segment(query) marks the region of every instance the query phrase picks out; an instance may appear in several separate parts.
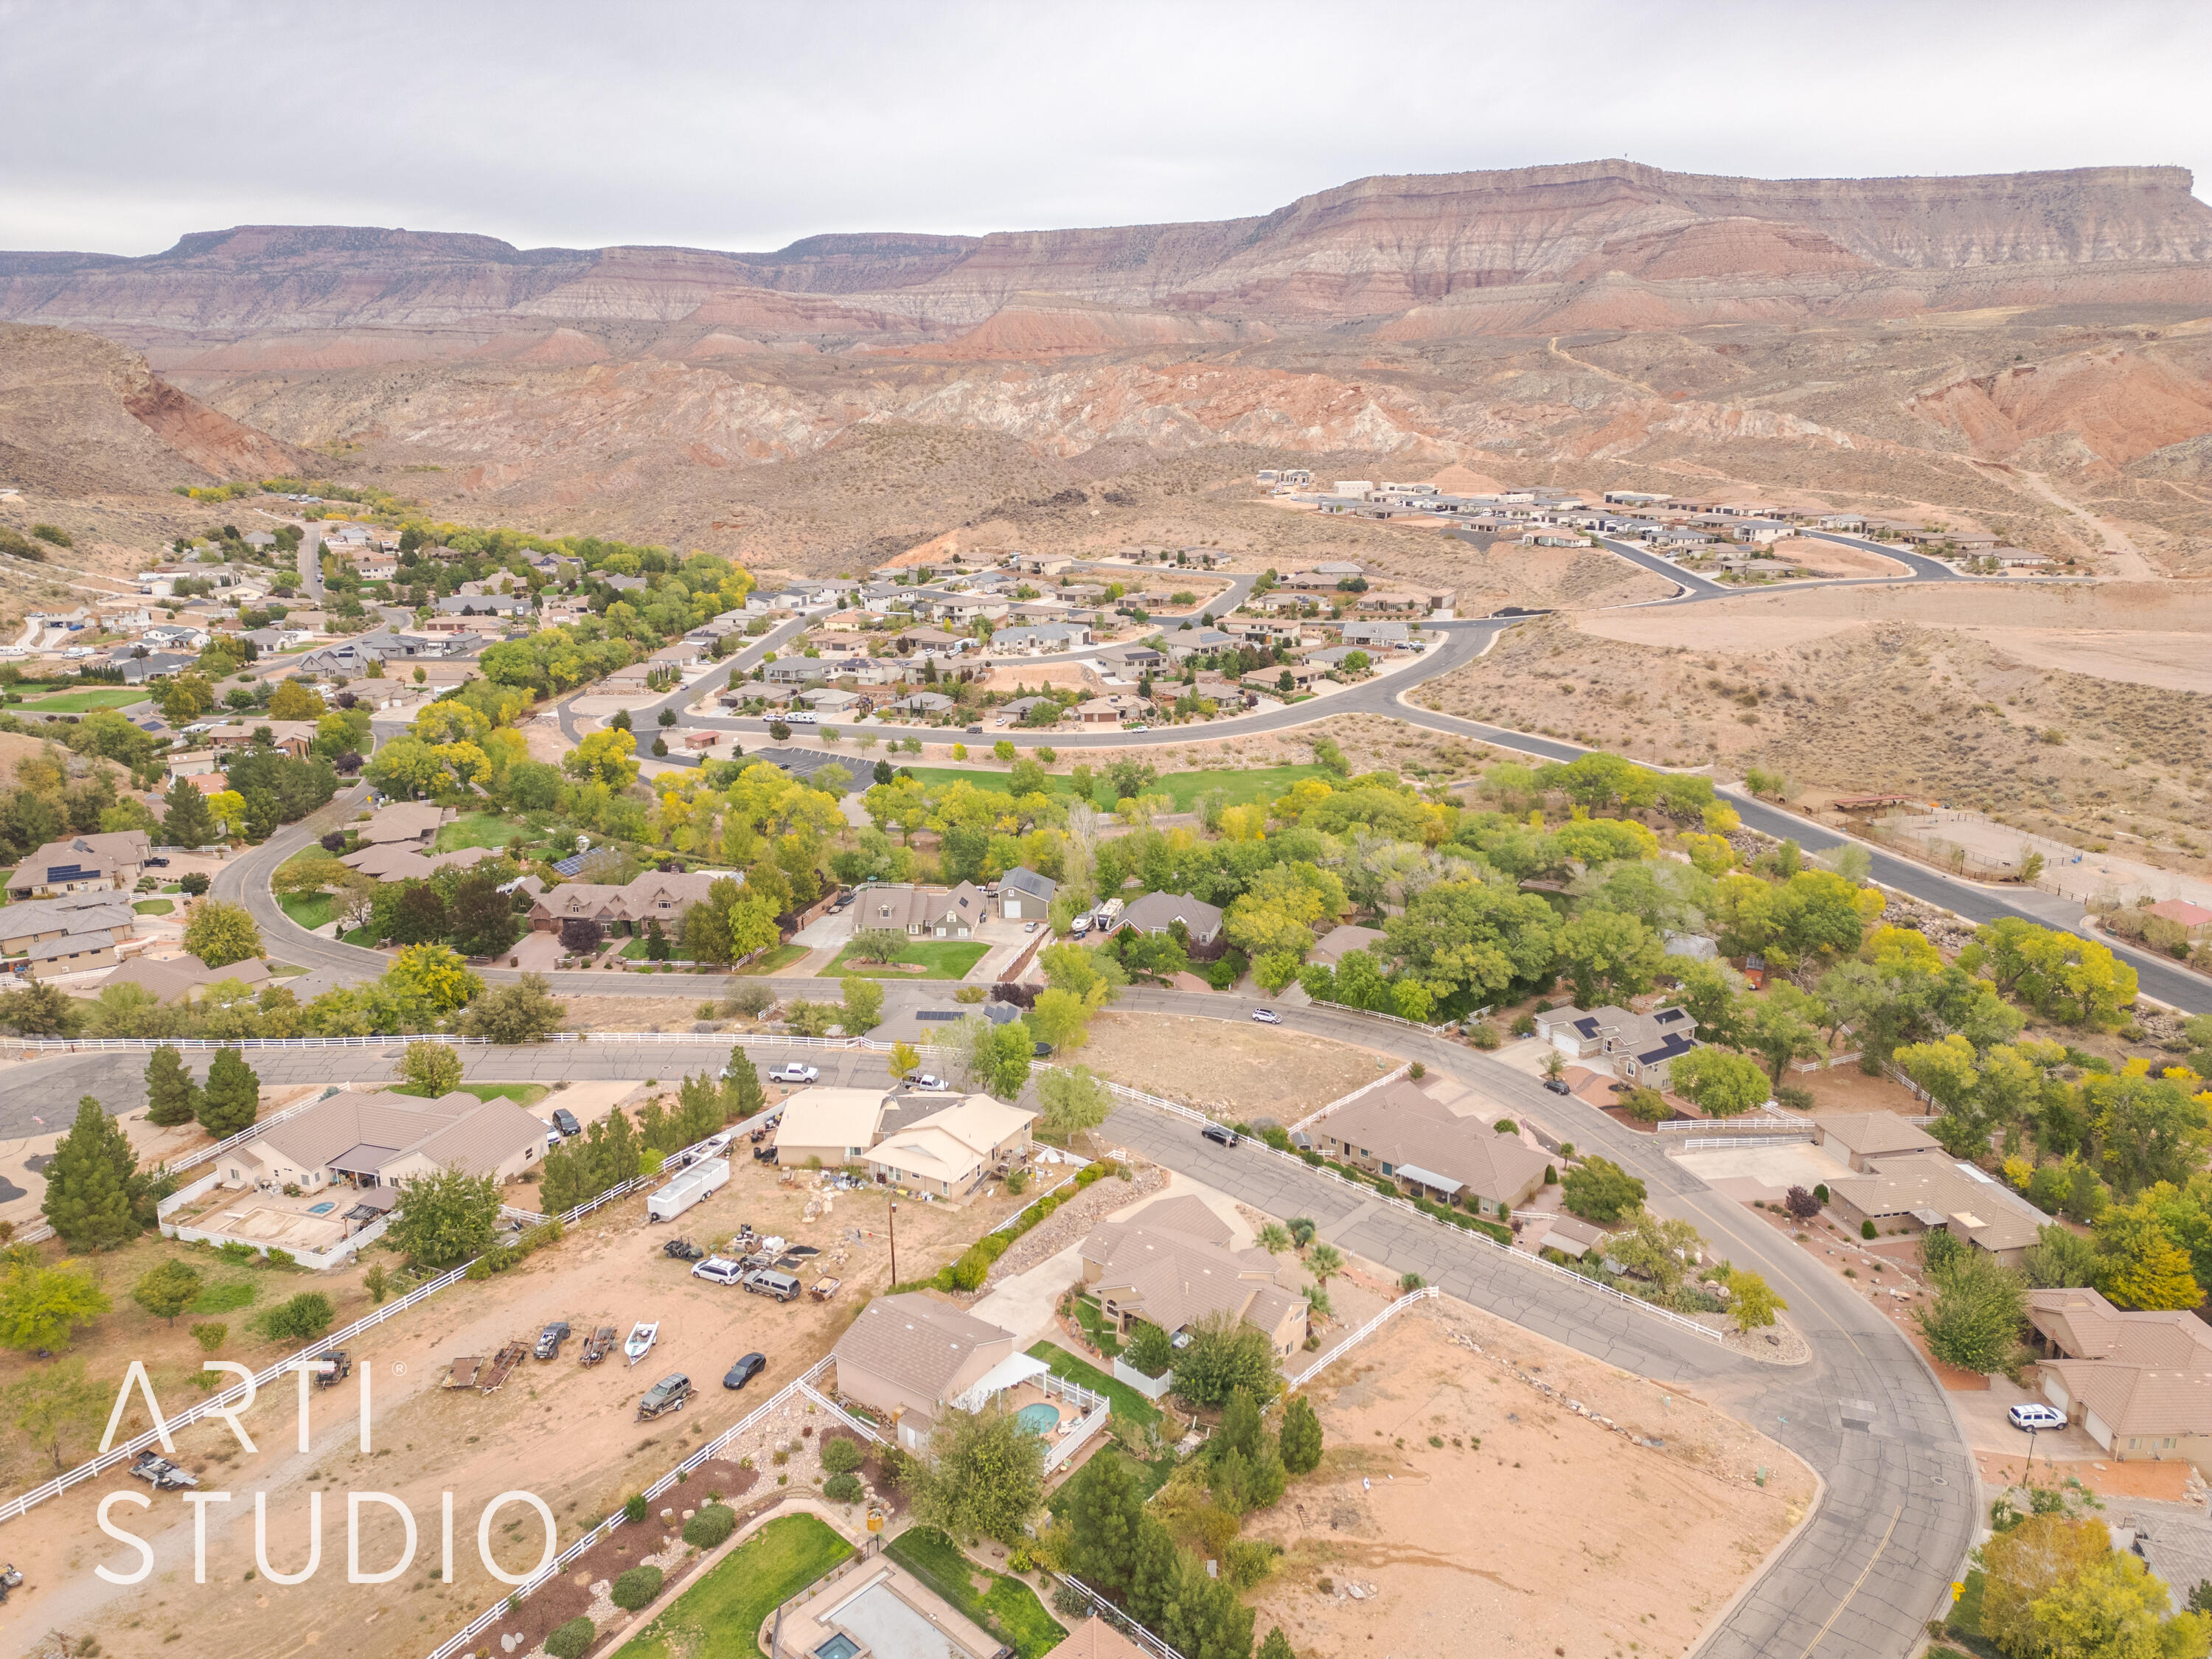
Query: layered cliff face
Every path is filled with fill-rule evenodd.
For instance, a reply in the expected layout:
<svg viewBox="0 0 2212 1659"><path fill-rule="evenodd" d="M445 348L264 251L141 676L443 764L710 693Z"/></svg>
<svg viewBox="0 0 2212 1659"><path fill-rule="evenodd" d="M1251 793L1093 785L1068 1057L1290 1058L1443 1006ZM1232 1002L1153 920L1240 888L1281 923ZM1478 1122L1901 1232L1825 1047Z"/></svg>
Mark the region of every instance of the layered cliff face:
<svg viewBox="0 0 2212 1659"><path fill-rule="evenodd" d="M486 237L333 227L258 227L192 235L152 258L0 253L0 316L107 333L181 363L214 343L255 339L259 362L276 361L268 336L308 336L321 351L355 334L362 362L391 355L365 337L407 340L411 355L457 356L500 334L575 326L625 356L638 329L736 322L744 338L908 343L965 335L1012 303L1048 296L1142 313L1195 313L1297 329L1384 322L1399 338L1596 326L1638 328L1754 317L1895 314L1977 305L2212 298L2212 210L2196 200L2182 168L2112 168L1974 178L1773 181L1674 174L1622 161L1498 172L1367 179L1308 196L1263 216L1219 222L995 234L981 239L890 234L815 237L770 255L651 247L520 250Z"/></svg>
<svg viewBox="0 0 2212 1659"><path fill-rule="evenodd" d="M1634 483L1700 489L1711 478L1843 490L1856 506L1973 501L2008 466L2073 476L2184 538L2212 568L2212 509L2203 502L2212 401L2212 216L2179 168L2111 168L1962 179L1763 180L1692 176L1607 161L1500 172L1364 179L1235 221L949 237L889 234L814 237L769 254L654 247L519 250L489 238L331 227L258 227L192 235L157 257L0 253L0 315L102 334L141 349L162 379L254 429L343 453L457 513L572 513L579 526L742 545L749 557L870 540L891 493L856 457L933 453L943 434L968 434L936 516L983 512L1015 455L1079 471L1218 448L1339 460L1364 477L1364 455L1525 475L1541 467L1645 467ZM836 510L767 503L827 489Z"/></svg>
<svg viewBox="0 0 2212 1659"><path fill-rule="evenodd" d="M59 495L157 493L176 486L297 472L314 468L319 459L232 419L151 374L143 358L103 338L54 329L0 324L0 477L33 491Z"/></svg>

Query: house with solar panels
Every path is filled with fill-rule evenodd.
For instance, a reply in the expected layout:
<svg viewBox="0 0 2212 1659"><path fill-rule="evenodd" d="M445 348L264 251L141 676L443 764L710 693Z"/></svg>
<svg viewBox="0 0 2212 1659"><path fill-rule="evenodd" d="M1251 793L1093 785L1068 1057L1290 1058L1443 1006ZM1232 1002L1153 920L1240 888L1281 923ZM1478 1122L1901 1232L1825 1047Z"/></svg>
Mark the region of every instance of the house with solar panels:
<svg viewBox="0 0 2212 1659"><path fill-rule="evenodd" d="M7 878L7 891L10 901L52 898L80 892L132 890L152 850L149 836L142 830L87 834L51 842L30 854Z"/></svg>

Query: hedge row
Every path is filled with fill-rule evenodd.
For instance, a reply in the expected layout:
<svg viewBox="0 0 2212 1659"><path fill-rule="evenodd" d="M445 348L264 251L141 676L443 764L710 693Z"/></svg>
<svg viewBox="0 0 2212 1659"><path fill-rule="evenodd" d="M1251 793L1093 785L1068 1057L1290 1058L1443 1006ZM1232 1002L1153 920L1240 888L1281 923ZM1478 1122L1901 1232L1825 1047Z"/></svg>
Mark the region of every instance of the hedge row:
<svg viewBox="0 0 2212 1659"><path fill-rule="evenodd" d="M1016 1240L1054 1212L1064 1200L1057 1195L1048 1195L1027 1208L1012 1224L978 1239L951 1263L940 1269L927 1284L943 1291L970 1291L981 1288L991 1267ZM1073 1183L1079 1192L1109 1174L1118 1172L1119 1166L1095 1159L1077 1174Z"/></svg>
<svg viewBox="0 0 2212 1659"><path fill-rule="evenodd" d="M1499 1243L1510 1245L1514 1240L1510 1228L1455 1208L1406 1193L1393 1181L1328 1158L1316 1152L1303 1152L1299 1155L1310 1167L1328 1169L1357 1183L1369 1186L1380 1193L1411 1203L1422 1212L1467 1230L1485 1232Z"/></svg>

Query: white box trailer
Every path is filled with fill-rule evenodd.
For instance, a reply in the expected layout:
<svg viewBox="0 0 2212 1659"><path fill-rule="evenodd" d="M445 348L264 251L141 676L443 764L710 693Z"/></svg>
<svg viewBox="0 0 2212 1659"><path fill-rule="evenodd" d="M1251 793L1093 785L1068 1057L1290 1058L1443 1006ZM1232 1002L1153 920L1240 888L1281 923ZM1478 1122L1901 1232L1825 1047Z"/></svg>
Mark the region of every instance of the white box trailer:
<svg viewBox="0 0 2212 1659"><path fill-rule="evenodd" d="M660 1221L674 1218L728 1182L731 1166L726 1158L711 1158L696 1164L647 1198L648 1221Z"/></svg>

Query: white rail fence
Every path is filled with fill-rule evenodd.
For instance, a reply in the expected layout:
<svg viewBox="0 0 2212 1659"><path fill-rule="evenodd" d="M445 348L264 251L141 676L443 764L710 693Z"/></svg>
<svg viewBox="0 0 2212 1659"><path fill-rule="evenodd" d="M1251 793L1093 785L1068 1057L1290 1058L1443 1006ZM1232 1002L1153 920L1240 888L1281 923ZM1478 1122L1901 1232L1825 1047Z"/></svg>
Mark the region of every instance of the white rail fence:
<svg viewBox="0 0 2212 1659"><path fill-rule="evenodd" d="M1425 1285L1395 1300L1353 1332L1340 1340L1288 1382L1293 1389L1303 1386L1380 1329L1387 1322L1410 1308L1442 1294L1437 1286Z"/></svg>
<svg viewBox="0 0 2212 1659"><path fill-rule="evenodd" d="M642 1491L649 1505L696 1468L720 1456L737 1439L789 1401L801 1397L827 1408L838 1419L869 1439L880 1442L881 1437L870 1426L847 1414L811 1385L831 1363L827 1356L726 1430L708 1440ZM450 1659L470 1650L478 1637L513 1615L513 1607L559 1577L582 1554L626 1522L619 1509L561 1552L544 1570L490 1607L434 1650L426 1659Z"/></svg>
<svg viewBox="0 0 2212 1659"><path fill-rule="evenodd" d="M1082 1598L1094 1615L1105 1620L1109 1626L1131 1640L1152 1659L1185 1659L1180 1651L1129 1616L1126 1612L1075 1577L1064 1574L1054 1574L1060 1583Z"/></svg>
<svg viewBox="0 0 2212 1659"><path fill-rule="evenodd" d="M1325 1104L1289 1127L1291 1133L1302 1131L1368 1094L1383 1088L1409 1075L1412 1062L1407 1062L1388 1073Z"/></svg>
<svg viewBox="0 0 2212 1659"><path fill-rule="evenodd" d="M294 1364L342 1345L462 1280L474 1258L338 1330L326 1334L310 1346L276 1362L253 1377L251 1387L255 1392L283 1376ZM160 1435L151 1429L1 1505L0 1522L19 1518L31 1509L160 1443ZM701 1149L694 1147L672 1155L655 1175L631 1177L557 1218L566 1225L652 1182ZM235 1383L166 1420L171 1431L191 1425L248 1398L249 1384Z"/></svg>
<svg viewBox="0 0 2212 1659"><path fill-rule="evenodd" d="M1587 1291L1618 1301L1645 1315L1720 1346L1726 1346L1723 1334L1699 1322L1554 1264L1532 1253L1516 1250L1488 1235L1427 1214L1404 1199L1390 1197L1368 1183L1354 1182L1326 1167L1315 1167L1294 1153L1283 1153L1255 1139L1244 1142L1255 1151L1346 1188L1378 1204L1389 1206L1468 1240L1470 1244L1486 1246L1534 1270L1573 1282ZM1203 1125L1216 1121L1187 1106L1109 1083L1109 1089L1116 1097Z"/></svg>

